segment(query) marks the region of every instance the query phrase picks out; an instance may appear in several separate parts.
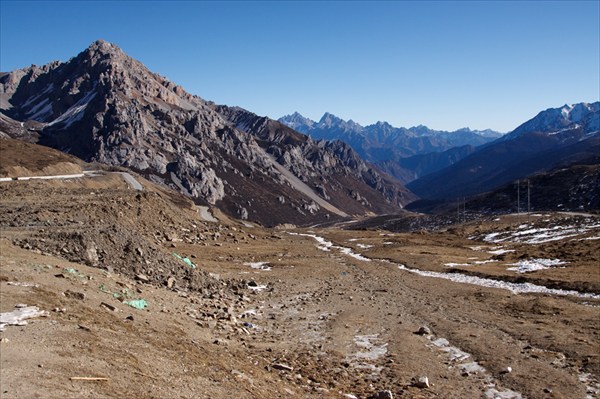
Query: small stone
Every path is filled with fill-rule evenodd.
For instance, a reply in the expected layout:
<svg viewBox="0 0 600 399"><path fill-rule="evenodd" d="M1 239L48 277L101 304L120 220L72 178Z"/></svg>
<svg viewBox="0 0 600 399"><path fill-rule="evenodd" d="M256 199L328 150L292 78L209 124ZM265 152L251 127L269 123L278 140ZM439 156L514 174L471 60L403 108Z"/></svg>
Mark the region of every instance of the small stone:
<svg viewBox="0 0 600 399"><path fill-rule="evenodd" d="M10 342L8 338L7 338L4 337L0 339L0 343L6 343Z"/></svg>
<svg viewBox="0 0 600 399"><path fill-rule="evenodd" d="M509 366L507 367L502 370L501 369L501 374L507 374L512 372L512 368Z"/></svg>
<svg viewBox="0 0 600 399"><path fill-rule="evenodd" d="M101 306L102 306L112 311L115 311L116 309L116 307L112 305L105 302L101 302Z"/></svg>
<svg viewBox="0 0 600 399"><path fill-rule="evenodd" d="M75 299L83 301L85 298L85 294L83 293L68 290L63 293L65 297L73 299Z"/></svg>
<svg viewBox="0 0 600 399"><path fill-rule="evenodd" d="M150 281L148 277L146 275L142 274L139 274L135 276L136 280L141 281L147 283Z"/></svg>
<svg viewBox="0 0 600 399"><path fill-rule="evenodd" d="M91 331L90 327L80 324L78 326L79 328L89 332L90 331Z"/></svg>
<svg viewBox="0 0 600 399"><path fill-rule="evenodd" d="M389 390L383 390L385 391L381 391L369 397L371 399L393 399L393 395L391 391Z"/></svg>
<svg viewBox="0 0 600 399"><path fill-rule="evenodd" d="M413 385L416 387L424 389L425 388L429 388L430 386L429 381L427 376L419 376L414 378L415 381Z"/></svg>
<svg viewBox="0 0 600 399"><path fill-rule="evenodd" d="M86 248L85 250L85 254L84 255L86 263L93 266L97 265L99 261L99 258L96 246L94 243L89 243Z"/></svg>
<svg viewBox="0 0 600 399"><path fill-rule="evenodd" d="M290 372L294 370L293 367L289 366L285 364L280 363L276 363L271 366L275 369L284 371L288 371Z"/></svg>
<svg viewBox="0 0 600 399"><path fill-rule="evenodd" d="M127 317L126 316L125 320L130 321L134 321L134 317L131 315Z"/></svg>
<svg viewBox="0 0 600 399"><path fill-rule="evenodd" d="M416 333L416 334L421 335L430 335L431 333L431 329L425 326L421 326Z"/></svg>
<svg viewBox="0 0 600 399"><path fill-rule="evenodd" d="M168 288L172 288L174 285L176 281L177 280L173 277L169 277L169 279L167 281L167 286Z"/></svg>

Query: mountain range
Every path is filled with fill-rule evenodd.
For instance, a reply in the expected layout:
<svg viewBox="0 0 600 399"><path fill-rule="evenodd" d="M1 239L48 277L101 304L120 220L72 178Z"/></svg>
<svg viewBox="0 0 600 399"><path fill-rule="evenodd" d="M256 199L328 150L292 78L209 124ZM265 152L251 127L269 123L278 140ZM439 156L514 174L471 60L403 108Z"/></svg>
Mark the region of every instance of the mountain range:
<svg viewBox="0 0 600 399"><path fill-rule="evenodd" d="M161 76L148 70L142 63L130 57L114 44L99 40L67 62L53 62L43 66L32 66L0 75L0 109L3 114L4 133L19 138L23 138L70 153L84 160L130 168L155 182L170 186L193 198L199 204L215 205L232 216L269 225L283 223L311 224L330 219L364 214L396 211L416 198L398 182L364 162L351 147L341 142L316 141L276 121L260 117L243 109L220 106L188 93L181 87Z"/></svg>
<svg viewBox="0 0 600 399"><path fill-rule="evenodd" d="M521 125L508 134L484 146L450 166L409 183L407 187L422 198L442 200L475 195L495 189L518 179L526 178L531 175L575 164L593 164L598 162L597 156L600 152L600 102L582 103L547 109Z"/></svg>
<svg viewBox="0 0 600 399"><path fill-rule="evenodd" d="M383 171L393 176L405 184L426 174L434 172L448 166L474 151L475 147L488 143L502 136L502 133L491 130L475 131L465 128L452 132L434 130L422 125L409 128L395 127L386 122L378 122L374 124L363 126L351 120L346 121L330 113L325 113L318 122L314 121L296 112L278 119L283 123L298 131L306 134L315 139L340 140L350 145L364 159L375 164ZM439 156L450 149L451 153ZM454 151L458 147L462 147L461 151Z"/></svg>
<svg viewBox="0 0 600 399"><path fill-rule="evenodd" d="M216 104L191 94L127 55L116 45L100 40L66 62L55 61L43 66L33 66L0 74L0 135L40 144L57 149L86 161L128 168L152 181L182 192L197 204L215 206L231 216L269 226L285 223L311 225L359 216L396 213L412 202L411 209L419 209L419 203L451 201L492 191L536 174L574 165L597 164L600 151L600 102L575 104L546 110L504 135L490 130L474 131L467 128L452 132L432 130L424 126L397 128L385 122L364 126L325 113L318 123L297 113L275 120L260 116L242 108Z"/></svg>

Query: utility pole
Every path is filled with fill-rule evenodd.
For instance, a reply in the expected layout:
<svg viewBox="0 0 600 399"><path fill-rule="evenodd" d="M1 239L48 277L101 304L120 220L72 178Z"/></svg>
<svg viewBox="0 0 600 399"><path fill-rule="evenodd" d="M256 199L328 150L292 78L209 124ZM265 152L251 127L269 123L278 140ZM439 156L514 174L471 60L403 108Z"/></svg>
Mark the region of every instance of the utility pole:
<svg viewBox="0 0 600 399"><path fill-rule="evenodd" d="M529 216L531 213L531 190L529 182L529 179L527 179L527 223L529 223Z"/></svg>
<svg viewBox="0 0 600 399"><path fill-rule="evenodd" d="M520 180L517 180L517 214L520 214Z"/></svg>

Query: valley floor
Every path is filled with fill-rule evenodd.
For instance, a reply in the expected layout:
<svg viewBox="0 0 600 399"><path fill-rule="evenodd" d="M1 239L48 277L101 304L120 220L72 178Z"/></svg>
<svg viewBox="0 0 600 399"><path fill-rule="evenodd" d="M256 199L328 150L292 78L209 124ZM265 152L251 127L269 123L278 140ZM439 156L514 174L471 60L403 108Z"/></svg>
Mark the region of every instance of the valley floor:
<svg viewBox="0 0 600 399"><path fill-rule="evenodd" d="M252 228L222 219L221 224L205 222L192 208L169 210L158 206L169 197L160 192L143 195L115 176L94 182L8 182L0 187L0 310L4 315L22 303L49 312L21 326L7 325L0 334L1 398L51 398L55 397L220 398L367 398L387 389L397 398L600 398L600 217L588 215L505 216L493 221L460 225L441 232L403 233L330 229L296 230ZM74 255L92 240L100 257L95 267L86 265ZM97 230L114 231L114 248L125 248L115 257ZM174 252L194 263L196 270L184 262L163 260ZM144 298L148 307L140 311L125 302ZM76 380L70 377L102 377L101 381ZM128 235L127 229L135 229L141 238Z"/></svg>

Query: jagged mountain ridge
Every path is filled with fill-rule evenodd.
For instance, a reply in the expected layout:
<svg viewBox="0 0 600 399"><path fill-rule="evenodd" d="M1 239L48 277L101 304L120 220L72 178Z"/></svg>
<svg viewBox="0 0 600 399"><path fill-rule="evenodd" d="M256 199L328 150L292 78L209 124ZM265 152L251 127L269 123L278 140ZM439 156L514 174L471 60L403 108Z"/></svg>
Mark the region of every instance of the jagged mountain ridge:
<svg viewBox="0 0 600 399"><path fill-rule="evenodd" d="M279 121L300 132L307 134L315 139L340 140L350 144L364 159L374 162L396 159L433 152L441 152L456 147L467 145L477 146L488 143L502 136L502 134L489 129L482 131L472 130L465 128L451 132L434 130L422 125L409 128L395 127L386 122L378 122L364 127L351 120L346 121L330 113L326 112L318 122L314 121L297 113L280 117Z"/></svg>
<svg viewBox="0 0 600 399"><path fill-rule="evenodd" d="M573 164L594 162L594 154L600 153L600 132L598 128L600 116L600 101L592 104L584 103L546 110L518 127L514 131L492 143L485 146L454 164L446 168L411 182L408 187L423 198L441 200L451 200L459 197L475 195L495 189L514 180L521 179L534 174ZM588 110L584 112L576 111L577 117L570 119L568 112L563 112L566 108L573 110Z"/></svg>
<svg viewBox="0 0 600 399"><path fill-rule="evenodd" d="M271 143L250 125L244 127L228 119L227 107L219 107L187 92L130 57L114 44L98 41L68 62L54 62L41 67L33 66L2 75L0 79L0 101L2 112L17 121L35 120L41 124L38 129L39 143L66 151L85 160L127 167L144 174L154 181L171 185L200 202L216 205L231 215L260 222L269 225L286 222L301 224L315 223L331 216L395 211L415 197L396 182L370 169L351 149L340 143L336 148L312 140L287 128L279 128ZM301 180L309 176L314 179L303 183L313 184L316 177L320 179L322 201L331 201L331 209L325 209L300 190L271 155L279 153L279 159L302 160L293 165L292 173ZM308 191L317 192L318 186L308 186ZM312 154L312 159L304 159L302 154ZM266 122L277 128L278 121ZM342 175L349 181L338 181Z"/></svg>
<svg viewBox="0 0 600 399"><path fill-rule="evenodd" d="M365 204L377 202L382 193L385 198L408 202L416 197L404 190L399 190L393 179L380 173L374 168L365 163L351 147L340 141L315 141L306 135L300 134L280 122L264 117L259 116L238 107L216 106L217 111L238 128L254 135L259 143L271 157L305 183L314 188L320 196L335 203L344 203L346 208L355 209L355 201L349 201L346 193L349 189L351 198ZM367 183L368 190L356 184L357 181ZM328 177L335 177L335 183L326 184Z"/></svg>
<svg viewBox="0 0 600 399"><path fill-rule="evenodd" d="M296 113L282 117L279 121L291 127L316 139L339 140L346 142L365 159L376 164L379 168L392 175L404 183L409 182L423 175L423 171L433 172L449 165L445 162L434 162L440 159L436 154L450 150L454 148L467 146L476 147L490 142L500 137L501 133L490 130L478 131L473 131L468 128L464 128L453 132L432 130L422 125L409 128L397 128L386 122L379 122L364 127L352 120L346 121L330 113L325 113L321 119L317 122ZM404 158L414 157L422 155L423 164L416 164L413 158L412 162L403 162ZM446 159L456 161L456 156Z"/></svg>

